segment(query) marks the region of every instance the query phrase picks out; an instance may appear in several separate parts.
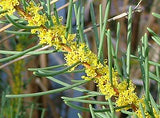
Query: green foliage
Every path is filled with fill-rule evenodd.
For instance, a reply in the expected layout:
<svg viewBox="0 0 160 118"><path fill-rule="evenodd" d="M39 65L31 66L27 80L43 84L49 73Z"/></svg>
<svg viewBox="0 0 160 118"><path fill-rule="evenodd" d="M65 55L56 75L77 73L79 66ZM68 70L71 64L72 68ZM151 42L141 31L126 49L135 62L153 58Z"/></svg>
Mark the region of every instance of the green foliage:
<svg viewBox="0 0 160 118"><path fill-rule="evenodd" d="M56 75L61 75L71 73L73 74L78 73L87 73L87 68L71 70L79 65L83 65L84 67L90 65L89 69L91 70L92 65L79 61L69 66L67 64L63 64L41 68L28 68L28 70L33 72L34 78L38 77L40 78L44 77L52 82L57 83L63 86L63 87L57 89L27 94L14 94L11 90L7 89L3 91L1 99L1 107L0 118L6 117L10 118L14 117L16 118L25 117L27 107L31 109L29 116L31 118L35 109L40 109L41 113L41 118L44 118L46 109L41 107L36 107L36 104L30 103L26 108L23 104L23 97L37 97L45 95L58 93L64 91L71 89L83 93L83 96L73 97L61 97L66 105L70 107L78 110L84 112L90 112L92 118L105 118L109 117L116 118L116 112L120 111L125 114L129 117L133 116L138 118L137 114L139 108L142 116L144 118L148 116L153 118L158 116L159 112L159 104L154 100L150 90L150 80L156 81L158 85L157 90L158 90L157 95L160 99L160 79L159 70L160 64L156 62L149 60L149 54L148 37L145 33L141 41L141 46L138 47L138 56L131 54L132 24L133 20L132 15L134 13L132 7L129 7L129 11L127 14L128 18L127 37L127 50L124 55L120 60L118 56L120 39L120 23L117 23L116 40L116 44L115 49L112 42L112 31L109 29L105 29L108 22L109 11L110 11L111 0L108 0L104 14L104 17L102 14L102 5L99 6L100 20L99 26L97 24L93 3L90 4L90 11L92 23L92 27L94 34L96 46L97 53L99 62L96 63L102 63L102 67L103 66L108 67L108 73L109 83L111 83L110 89L112 88L116 93L112 96L104 101L97 100L96 98L100 96L107 97L102 92L102 90L98 91L87 90L86 88L79 87L93 80L98 83L101 80L95 79L103 75L98 75L98 68L96 71L97 76L88 80L72 80L72 84L67 83L69 82L60 81L59 78L55 78ZM39 10L40 14L45 13L47 17L47 24L38 26L26 26L26 20L6 14L6 20L1 21L2 24L7 23L11 23L19 29L24 29L24 32L13 30L5 30L6 33L11 34L16 34L18 41L26 47L36 41L27 41L22 39L27 39L31 36L36 37L39 33L31 33L30 30L36 29L43 28L47 31L54 28L55 24L52 18L52 7L54 12L56 22L59 27L61 24L55 2L51 7L50 0L44 1L45 0L40 0L40 2L43 7L43 12ZM132 59L136 61L139 65L141 70L144 92L145 90L144 98L144 102L139 102L138 106L131 104L124 105L118 106L116 101L120 93L115 90L118 90L118 86L115 87L114 72L119 79L116 85L120 85L120 82L124 82L127 81L127 92L132 86L131 81L131 61ZM72 11L74 6L74 12L75 12L77 36L76 37L77 45L79 45L75 48L79 48L81 43L87 43L86 36L84 30L84 8L79 4L74 4L73 0L70 0L69 3L67 19L66 26L65 38L69 36L72 32ZM0 63L5 64L26 55L36 55L55 53L62 52L60 53L67 54L72 51L65 52L62 47L62 49L43 50L39 51L39 49L43 48L41 44L37 44L37 45L23 51L14 51L0 50L0 54L7 56L1 59L0 58ZM160 46L160 36L151 29L147 28L150 33L152 34L151 38ZM107 38L107 45L108 55L107 66L104 57L104 51L103 47L105 38ZM24 12L29 5L25 0L22 1ZM156 67L155 73L149 71L149 65L152 65ZM87 104L88 108L76 105L72 102ZM160 14L154 13L153 12L153 16L160 19ZM0 11L0 14L6 13L9 11ZM58 36L59 40L62 41L63 36ZM77 114L79 118L82 118L81 113ZM137 94L137 101L143 100L139 98ZM66 44L69 48L72 46L67 43ZM85 47L85 51L90 48ZM66 45L63 42L62 46ZM98 33L98 26L100 27ZM34 4L38 4L35 1ZM0 68L4 68L1 65ZM101 85L97 84L98 88L99 86ZM125 84L122 86L125 88ZM115 100L111 99L115 97ZM107 83L105 89L107 88ZM15 101L12 99L14 97ZM121 62L122 68L120 65Z"/></svg>

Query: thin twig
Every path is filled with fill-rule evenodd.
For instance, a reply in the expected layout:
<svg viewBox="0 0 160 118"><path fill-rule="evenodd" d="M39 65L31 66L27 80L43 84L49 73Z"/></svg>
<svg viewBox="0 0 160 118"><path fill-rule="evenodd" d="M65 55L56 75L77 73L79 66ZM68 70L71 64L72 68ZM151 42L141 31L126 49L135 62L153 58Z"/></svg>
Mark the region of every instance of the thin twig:
<svg viewBox="0 0 160 118"><path fill-rule="evenodd" d="M59 11L63 9L68 6L69 6L69 2L64 5L58 8L57 11ZM73 3L77 1L78 0L73 0Z"/></svg>
<svg viewBox="0 0 160 118"><path fill-rule="evenodd" d="M137 10L140 5L142 1L143 0L140 0L134 9L136 10L136 8Z"/></svg>
<svg viewBox="0 0 160 118"><path fill-rule="evenodd" d="M7 29L11 27L12 26L14 25L10 23L11 24L9 24L5 26L0 29L0 32L2 32Z"/></svg>
<svg viewBox="0 0 160 118"><path fill-rule="evenodd" d="M109 19L108 18L108 22L109 22L120 19L121 18L128 16L128 12L123 12L125 13L122 13ZM138 6L137 6L132 10L132 14L138 12L142 12L142 8ZM93 28L93 26L90 27L84 30L84 33L86 33L92 30ZM98 24L95 26L99 27L101 25ZM138 4L139 6L139 3Z"/></svg>

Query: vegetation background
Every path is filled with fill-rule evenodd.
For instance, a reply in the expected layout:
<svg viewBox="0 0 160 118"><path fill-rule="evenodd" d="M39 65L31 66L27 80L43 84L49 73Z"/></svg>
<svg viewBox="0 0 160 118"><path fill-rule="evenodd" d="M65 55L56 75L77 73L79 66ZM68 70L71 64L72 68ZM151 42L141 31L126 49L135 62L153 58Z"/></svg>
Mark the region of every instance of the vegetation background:
<svg viewBox="0 0 160 118"><path fill-rule="evenodd" d="M28 68L41 68L53 65L60 65L65 63L62 53L54 53L48 52L47 54L35 55L30 55L24 59L15 62L3 67L4 62L0 64L0 87L1 103L1 113L3 109L3 116L0 115L1 118L8 117L11 112L14 114L18 114L17 117L19 118L23 117L38 118L42 117L42 113L45 118L78 118L77 113L81 113L83 118L91 118L90 112L81 112L77 110L71 108L64 104L63 99L60 97L65 96L74 97L83 95L82 93L73 90L69 90L62 92L54 94L37 97L32 97L21 99L5 99L3 95L10 93L14 94L25 93L31 93L50 90L55 89L62 87L62 86L44 78L35 77L32 71L28 71ZM149 40L149 45L150 49L149 56L149 60L159 63L160 59L160 46L152 40L151 35L147 30L147 26L148 27L153 30L156 34L160 34L160 20L153 16L152 13L160 13L160 0L143 0L140 5L142 11L140 12L133 13L132 34L132 42L131 51L133 55L137 55L137 51L140 40L144 33L147 33ZM10 55L3 54L3 50L14 51L20 51L25 50L34 46L37 42L37 38L32 35L23 35L11 34L6 30L11 30L15 31L18 30L9 23L4 24L2 20L6 20L2 18L0 26L0 59ZM127 47L127 18L123 17L112 21L108 23L106 27L111 29L112 33L112 42L115 48L116 44L116 32L117 22L120 22L121 26L120 31L120 40L119 44L118 57L121 61L125 54ZM84 29L87 29L88 27L92 27L92 23L90 11L90 4L93 3L96 20L97 23L99 23L99 4L102 4L102 12L106 11L105 10L107 0L78 0L77 5L80 1L84 9L84 14L81 15L81 18L84 18ZM109 14L109 18L116 16L123 13L128 12L129 6L135 7L138 4L139 0L112 0L111 4L111 8ZM131 73L130 77L133 81L133 83L137 86L136 91L139 95L143 93L143 83L141 79L141 72L139 62L133 59L131 62ZM59 0L56 4L58 11L59 16L63 16L63 24L66 24L67 10L67 5L69 1L65 0ZM97 51L94 32L91 30L84 30L86 36L88 40L88 43L91 49L95 54ZM77 73L73 74L65 74L54 76L67 83L71 83L72 79L78 80L83 73ZM160 98L156 93L160 92L157 88L158 84L156 81L152 80L150 82L150 91L155 101L158 103ZM97 91L96 85L92 82L89 82L84 87L89 90ZM73 10L72 25L74 31L72 32L76 32L76 20L75 15ZM104 42L104 56L106 59L108 54L107 47L107 42ZM156 66L150 65L149 68L150 72L156 73ZM127 117L128 116L122 113L118 113L117 116L121 118ZM75 102L76 105L87 107L89 104L79 103ZM105 101L104 97L99 96L95 99L98 100ZM121 62L118 64L122 67L123 66ZM49 49L53 52L53 47Z"/></svg>

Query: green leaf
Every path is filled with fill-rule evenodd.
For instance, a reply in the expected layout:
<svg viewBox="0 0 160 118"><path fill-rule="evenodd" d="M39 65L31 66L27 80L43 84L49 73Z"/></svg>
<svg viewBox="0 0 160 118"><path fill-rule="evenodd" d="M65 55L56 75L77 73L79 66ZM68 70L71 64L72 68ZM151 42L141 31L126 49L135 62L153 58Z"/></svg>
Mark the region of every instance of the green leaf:
<svg viewBox="0 0 160 118"><path fill-rule="evenodd" d="M153 35L152 38L159 46L160 44L160 38L154 31L149 28L146 29Z"/></svg>
<svg viewBox="0 0 160 118"><path fill-rule="evenodd" d="M71 20L72 16L72 12L73 0L69 0L68 14L67 17L66 32L65 36L67 39L69 31L72 31L70 30L71 26L70 28L71 24L70 26L72 19Z"/></svg>
<svg viewBox="0 0 160 118"><path fill-rule="evenodd" d="M21 1L23 5L22 5L24 10L26 11L26 7L28 6L28 2L27 4L26 0L21 0Z"/></svg>
<svg viewBox="0 0 160 118"><path fill-rule="evenodd" d="M25 54L23 55L34 55L47 54L57 52L57 50L48 50L44 51L32 51ZM0 50L0 54L7 54L5 55L11 54L9 55L15 54L19 54L23 52L21 51L10 51Z"/></svg>
<svg viewBox="0 0 160 118"><path fill-rule="evenodd" d="M41 118L44 118L45 116L46 109L42 109Z"/></svg>
<svg viewBox="0 0 160 118"><path fill-rule="evenodd" d="M97 94L92 94L90 95L91 94L87 95L76 97L76 99L84 99L97 96L100 96L100 93L99 95Z"/></svg>
<svg viewBox="0 0 160 118"><path fill-rule="evenodd" d="M81 63L79 62L76 63L64 69L58 71L48 72L50 71L40 70L36 71L33 73L37 76L53 76L64 73L65 72L71 69Z"/></svg>
<svg viewBox="0 0 160 118"><path fill-rule="evenodd" d="M148 101L149 101L149 66L148 61L149 59L148 54L149 50L148 52L149 49L148 44L148 39L147 34L145 34L144 39L144 44L141 45L144 45L144 50L141 51L144 53L144 60L145 58L144 62L145 74L145 96Z"/></svg>
<svg viewBox="0 0 160 118"><path fill-rule="evenodd" d="M92 91L91 91L77 87L74 87L73 90L79 91L85 93L93 95L104 95L98 92ZM64 82L59 80L52 77L47 77L48 79L61 85L66 86L70 86L70 84ZM86 81L84 80L80 82Z"/></svg>
<svg viewBox="0 0 160 118"><path fill-rule="evenodd" d="M111 53L112 49L111 51L112 46L110 45L112 45L111 42L111 34L110 30L108 30L106 36L107 34L107 40L108 54L108 59L109 73L109 77L111 85L113 86L112 73L112 51Z"/></svg>
<svg viewBox="0 0 160 118"><path fill-rule="evenodd" d="M81 118L83 117L79 114L81 113L78 113L78 117Z"/></svg>
<svg viewBox="0 0 160 118"><path fill-rule="evenodd" d="M160 19L160 14L154 13L152 13L152 15Z"/></svg>
<svg viewBox="0 0 160 118"><path fill-rule="evenodd" d="M109 118L111 117L107 117L104 113L95 113L95 115L99 118Z"/></svg>
<svg viewBox="0 0 160 118"><path fill-rule="evenodd" d="M0 15L1 14L9 12L6 10L2 10L4 11L0 11Z"/></svg>
<svg viewBox="0 0 160 118"><path fill-rule="evenodd" d="M13 31L5 30L4 32L12 34L21 35L31 35L33 33L29 32L25 32Z"/></svg>
<svg viewBox="0 0 160 118"><path fill-rule="evenodd" d="M128 22L127 38L127 52L126 65L127 79L128 83L129 82L130 70L130 65L131 67L130 61L131 47L132 32L132 8L130 5L129 9Z"/></svg>
<svg viewBox="0 0 160 118"><path fill-rule="evenodd" d="M111 0L108 0L107 5L105 10L105 14L103 24L101 33L100 38L100 43L98 49L98 58L102 64L103 62L103 47L104 39L106 28L108 17L111 3Z"/></svg>
<svg viewBox="0 0 160 118"><path fill-rule="evenodd" d="M121 81L123 81L123 77L118 61L118 54L119 46L119 42L120 28L120 24L118 21L117 26L117 33L116 31L117 35L116 37L117 39L116 48L115 52L114 49L113 45L111 42L112 53L114 61L114 66L118 73L120 77Z"/></svg>
<svg viewBox="0 0 160 118"><path fill-rule="evenodd" d="M149 61L149 64L160 67L160 64L157 62Z"/></svg>
<svg viewBox="0 0 160 118"><path fill-rule="evenodd" d="M20 112L22 105L22 99L20 98L18 98L18 106L17 104L18 109L17 107L16 118L18 118L20 116Z"/></svg>
<svg viewBox="0 0 160 118"><path fill-rule="evenodd" d="M160 83L158 83L158 88L157 86L158 93L157 97L160 104ZM160 67L156 66L156 74L159 79L160 77L159 68Z"/></svg>
<svg viewBox="0 0 160 118"><path fill-rule="evenodd" d="M29 118L32 118L33 112L35 105L33 103L31 106L31 110L29 116Z"/></svg>
<svg viewBox="0 0 160 118"><path fill-rule="evenodd" d="M22 25L18 23L17 23L8 15L6 15L7 20L15 26L21 29L33 29L40 28L40 26L28 26Z"/></svg>
<svg viewBox="0 0 160 118"><path fill-rule="evenodd" d="M72 108L82 111L86 112L90 112L90 109L83 107L78 106L73 104L69 102L65 102L65 104ZM110 111L109 107L108 109L93 109L94 112L103 112ZM120 107L115 107L114 109L116 110L121 109L126 107L128 106L122 106Z"/></svg>
<svg viewBox="0 0 160 118"><path fill-rule="evenodd" d="M112 99L108 99L110 109L112 118L115 118L115 110L113 106L113 104L111 100Z"/></svg>
<svg viewBox="0 0 160 118"><path fill-rule="evenodd" d="M149 75L150 79L157 81L159 83L160 83L160 79L154 74L150 72L149 71Z"/></svg>
<svg viewBox="0 0 160 118"><path fill-rule="evenodd" d="M103 113L105 114L107 118L111 118L111 114L110 111L107 111ZM102 106L103 109L105 109L105 106Z"/></svg>
<svg viewBox="0 0 160 118"><path fill-rule="evenodd" d="M49 27L50 27L54 26L51 15L51 9L50 0L47 0L47 14L49 22Z"/></svg>
<svg viewBox="0 0 160 118"><path fill-rule="evenodd" d="M41 6L43 6L43 10L44 10L46 14L48 10L46 3L46 0L40 0Z"/></svg>
<svg viewBox="0 0 160 118"><path fill-rule="evenodd" d="M53 5L54 14L56 18L57 24L60 24L59 18L56 6L55 2Z"/></svg>
<svg viewBox="0 0 160 118"><path fill-rule="evenodd" d="M19 57L29 52L41 47L41 45L37 45L33 47L21 52L21 53L13 55L13 56L8 57L1 59L0 58L0 63L9 61Z"/></svg>
<svg viewBox="0 0 160 118"><path fill-rule="evenodd" d="M143 118L147 118L145 116L145 113L143 107L141 103L139 103L140 108L142 115Z"/></svg>
<svg viewBox="0 0 160 118"><path fill-rule="evenodd" d="M75 16L76 16L76 25L77 25L77 37L80 39L81 42L83 42L83 43L86 42L84 41L84 33L83 33L83 27L82 27L83 25L80 25L84 23L81 23L81 17L83 17L82 15L84 15L84 14L81 14L81 12L84 13L84 9L83 8L81 9L81 6L80 6L77 8L76 4L74 5L74 9L75 9ZM83 10L83 11L82 11Z"/></svg>
<svg viewBox="0 0 160 118"><path fill-rule="evenodd" d="M33 97L45 95L57 93L70 89L78 86L84 84L88 82L89 81L85 81L78 83L65 87L53 90L46 91L44 92L40 92L28 94L24 94L12 95L6 95L7 98L20 98L29 97Z"/></svg>
<svg viewBox="0 0 160 118"><path fill-rule="evenodd" d="M77 97L75 98L63 97L61 98L65 100L63 101L66 101L73 102L71 101L78 102L92 104L94 104L99 105L97 104L105 105L109 105L109 103L105 101L106 102L100 101L86 100L81 100L83 99L78 97L77 99Z"/></svg>
<svg viewBox="0 0 160 118"><path fill-rule="evenodd" d="M99 44L99 40L97 27L95 13L94 12L93 3L91 1L90 7L90 11L92 23L94 33L96 42L97 52L98 50Z"/></svg>
<svg viewBox="0 0 160 118"><path fill-rule="evenodd" d="M41 68L28 68L29 71L34 71L43 70L54 69L62 67L65 67L67 65L65 64L61 64L63 65L58 65L52 66Z"/></svg>
<svg viewBox="0 0 160 118"><path fill-rule="evenodd" d="M119 46L120 34L120 23L118 21L117 25L116 38L117 39L116 48L115 54L116 58L118 58L118 54Z"/></svg>
<svg viewBox="0 0 160 118"><path fill-rule="evenodd" d="M64 74L73 73L80 73L85 72L85 69L83 69L79 70L69 71L64 72ZM73 79L73 81L74 81L74 80Z"/></svg>
<svg viewBox="0 0 160 118"><path fill-rule="evenodd" d="M130 116L130 115L134 115L136 113L132 112L123 110L121 110L121 112Z"/></svg>
<svg viewBox="0 0 160 118"><path fill-rule="evenodd" d="M155 107L156 112L159 113L160 113L160 110L159 112L158 106L154 100L151 94L150 95L150 100L153 107L154 109Z"/></svg>
<svg viewBox="0 0 160 118"><path fill-rule="evenodd" d="M96 116L95 115L91 104L89 104L89 107L92 118L96 118Z"/></svg>

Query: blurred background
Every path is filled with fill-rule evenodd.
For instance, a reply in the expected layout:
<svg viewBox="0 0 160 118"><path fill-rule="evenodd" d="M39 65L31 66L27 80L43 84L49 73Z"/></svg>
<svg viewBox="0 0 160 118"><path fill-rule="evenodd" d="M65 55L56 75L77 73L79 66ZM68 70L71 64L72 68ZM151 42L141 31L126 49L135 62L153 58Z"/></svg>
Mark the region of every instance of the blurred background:
<svg viewBox="0 0 160 118"><path fill-rule="evenodd" d="M3 94L10 93L14 94L25 93L31 93L50 90L62 87L61 85L51 82L45 78L39 78L34 76L33 73L27 70L29 68L37 68L50 66L55 65L64 64L65 62L62 53L53 53L49 54L43 54L39 56L29 56L29 57L11 64L8 66L0 69L0 89L1 101L3 98ZM61 118L59 117L68 118L78 118L77 113L81 112L70 108L64 104L61 98L63 96L68 96L73 97L80 96L83 94L74 90L69 90L64 92L51 95L46 95L39 97L35 97L25 98L20 101L16 99L7 99L5 105L1 104L6 110L6 114L8 114L7 106L12 106L13 109L15 109L12 113L17 112L17 104L20 102L23 104L20 110L20 115L24 117L28 116L32 109L32 118L40 118L42 112L45 111L45 118ZM143 0L141 4L140 3L141 12L137 12L133 14L132 44L132 54L137 55L137 48L139 44L141 38L146 32L149 37L150 55L149 53L150 60L155 62L159 62L160 54L160 47L151 39L151 35L146 30L149 26L155 33L160 34L160 22L156 18L152 16L152 12L160 13L160 0ZM6 29L11 30L19 30L14 27L10 27L8 23L0 25L0 50L6 50L21 51L29 48L37 44L38 40L35 36L31 35L16 35L10 34L5 32ZM119 57L119 64L122 65L121 61L123 56L125 57L124 53L126 52L127 38L127 19L128 18L125 17L109 22L106 28L110 28L112 32L112 42L115 47L116 43L116 30L117 22L120 22L121 26L120 35L120 42L118 55ZM96 22L99 23L99 5L102 4L103 13L105 10L107 0L77 0L76 4L81 4L82 9L84 5L84 14L81 15L84 17L84 27L85 29L92 26L90 10L90 3L93 2L95 15L96 17ZM139 0L112 0L111 9L109 14L109 18L113 17L128 11L129 6L133 6L133 8L138 4ZM137 86L137 92L140 96L142 93L142 86L141 73L138 61L132 60L131 63L131 78ZM87 37L91 50L95 53L97 53L96 50L95 36L92 30L85 32L85 36ZM78 74L65 74L54 77L70 84L72 79L79 79L83 73ZM66 7L58 11L59 15L63 17L63 24L66 24L67 8ZM151 91L154 98L158 99L156 95L157 90L155 89L157 85L154 81L151 81ZM56 4L57 8L60 8L69 2L66 0L59 0ZM73 33L76 33L76 20L73 9L72 27L73 25ZM97 89L94 83L88 83L85 87L90 90L97 90ZM104 44L104 53L106 59L107 57L107 41ZM86 112L82 113L83 118L91 118L90 114ZM150 71L154 73L155 71L154 66L150 66ZM0 59L9 55L0 54ZM98 97L97 100L104 100L104 97ZM124 114L119 114L119 117L125 118ZM74 103L83 106L88 106L85 104ZM0 63L1 66L5 63Z"/></svg>

